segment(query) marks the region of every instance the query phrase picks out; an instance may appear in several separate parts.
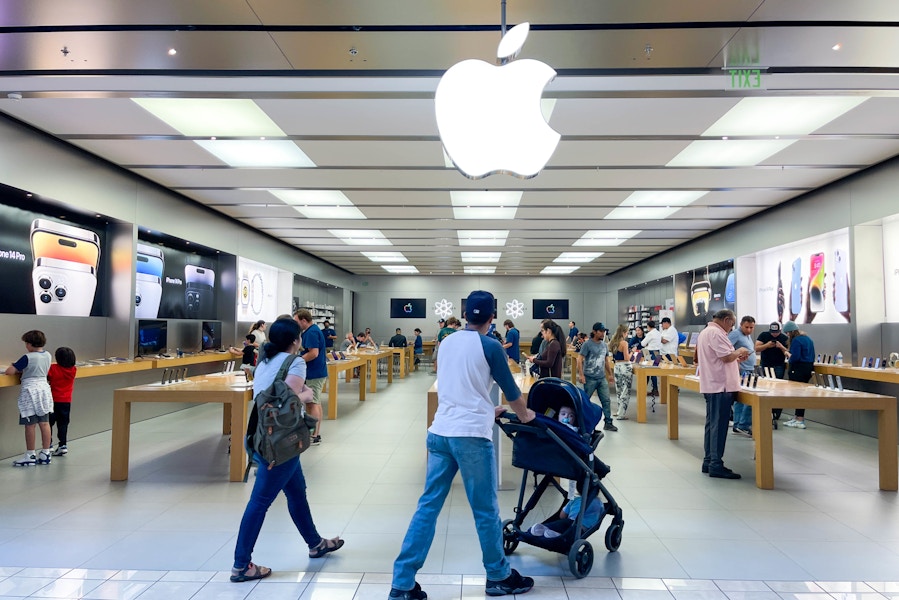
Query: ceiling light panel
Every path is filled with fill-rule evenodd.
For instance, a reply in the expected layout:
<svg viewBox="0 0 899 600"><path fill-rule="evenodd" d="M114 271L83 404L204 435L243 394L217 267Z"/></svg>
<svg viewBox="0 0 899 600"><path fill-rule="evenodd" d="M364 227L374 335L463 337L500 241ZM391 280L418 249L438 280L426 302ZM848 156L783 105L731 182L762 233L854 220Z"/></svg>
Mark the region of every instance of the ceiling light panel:
<svg viewBox="0 0 899 600"><path fill-rule="evenodd" d="M647 206L645 207L672 206L685 206L690 204L708 193L708 191L702 190L643 190L633 192L622 202L620 206L624 207Z"/></svg>
<svg viewBox="0 0 899 600"><path fill-rule="evenodd" d="M702 136L744 136L806 135L813 132L866 101L869 97L859 96L804 96L802 97L764 97L744 98L703 133Z"/></svg>
<svg viewBox="0 0 899 600"><path fill-rule="evenodd" d="M501 259L502 252L461 252L461 256L462 262L497 262Z"/></svg>
<svg viewBox="0 0 899 600"><path fill-rule="evenodd" d="M654 220L663 219L672 215L682 208L681 206L667 207L650 207L645 206L641 207L618 207L605 216L605 219L620 220L638 220L649 219Z"/></svg>
<svg viewBox="0 0 899 600"><path fill-rule="evenodd" d="M395 274L414 274L419 273L418 269L414 266L410 265L382 265L382 268L388 272Z"/></svg>
<svg viewBox="0 0 899 600"><path fill-rule="evenodd" d="M379 230L358 230L328 229L329 233L340 240L349 245L376 246L391 246L392 244Z"/></svg>
<svg viewBox="0 0 899 600"><path fill-rule="evenodd" d="M510 230L458 230L457 235L460 246L504 246Z"/></svg>
<svg viewBox="0 0 899 600"><path fill-rule="evenodd" d="M235 167L268 168L293 168L312 167L316 166L312 161L293 141L285 140L280 141L260 140L195 140L197 144L230 166Z"/></svg>
<svg viewBox="0 0 899 600"><path fill-rule="evenodd" d="M455 219L513 220L522 195L522 191L451 191L450 195Z"/></svg>
<svg viewBox="0 0 899 600"><path fill-rule="evenodd" d="M552 261L555 263L588 263L603 255L603 252L562 252L557 258Z"/></svg>
<svg viewBox="0 0 899 600"><path fill-rule="evenodd" d="M226 136L230 137L251 136L279 137L286 135L253 100L245 99L202 99L180 98L131 98L135 103L186 136Z"/></svg>
<svg viewBox="0 0 899 600"><path fill-rule="evenodd" d="M556 266L552 265L544 268L540 273L545 275L554 274L568 274L572 273L580 268L579 266Z"/></svg>
<svg viewBox="0 0 899 600"><path fill-rule="evenodd" d="M496 266L464 266L463 269L465 274L494 274L496 270Z"/></svg>
<svg viewBox="0 0 899 600"><path fill-rule="evenodd" d="M269 190L271 194L282 200L285 203L291 205L322 206L351 206L352 203L341 190Z"/></svg>
<svg viewBox="0 0 899 600"><path fill-rule="evenodd" d="M366 252L364 251L360 253L373 262L380 263L408 262L408 259L400 252Z"/></svg>
<svg viewBox="0 0 899 600"><path fill-rule="evenodd" d="M572 246L617 246L641 233L641 230L589 230L582 235L580 239L576 240Z"/></svg>
<svg viewBox="0 0 899 600"><path fill-rule="evenodd" d="M698 140L693 142L666 164L670 167L702 167L753 166L770 157L791 145L796 140Z"/></svg>
<svg viewBox="0 0 899 600"><path fill-rule="evenodd" d="M366 216L355 206L293 206L294 209L308 219L350 219L365 220Z"/></svg>

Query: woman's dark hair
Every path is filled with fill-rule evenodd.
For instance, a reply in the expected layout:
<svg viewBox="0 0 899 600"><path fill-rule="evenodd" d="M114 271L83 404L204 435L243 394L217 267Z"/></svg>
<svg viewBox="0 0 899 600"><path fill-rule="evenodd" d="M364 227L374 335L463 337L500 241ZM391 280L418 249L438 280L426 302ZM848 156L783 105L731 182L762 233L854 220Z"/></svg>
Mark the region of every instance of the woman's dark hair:
<svg viewBox="0 0 899 600"><path fill-rule="evenodd" d="M58 347L55 352L55 358L57 363L60 367L69 368L74 367L76 363L76 357L74 351L68 347Z"/></svg>
<svg viewBox="0 0 899 600"><path fill-rule="evenodd" d="M637 331L638 329L641 334L645 334L644 330L642 326L638 326L636 327L635 328L635 337L637 337Z"/></svg>
<svg viewBox="0 0 899 600"><path fill-rule="evenodd" d="M268 340L263 346L262 350L263 360L266 361L275 356L281 352L286 352L294 342L300 338L300 328L298 323L290 317L286 319L277 319L268 329Z"/></svg>
<svg viewBox="0 0 899 600"><path fill-rule="evenodd" d="M561 327L554 321L548 319L543 322L543 329L547 329L551 331L555 339L559 344L561 349L560 352L563 357L567 354L567 345L564 341L567 337Z"/></svg>
<svg viewBox="0 0 899 600"><path fill-rule="evenodd" d="M26 343L30 344L32 347L41 348L46 345L46 336L41 330L30 330L23 334L21 340Z"/></svg>
<svg viewBox="0 0 899 600"><path fill-rule="evenodd" d="M257 330L266 323L265 322L264 320L259 320L252 325L249 331L249 333L251 333Z"/></svg>

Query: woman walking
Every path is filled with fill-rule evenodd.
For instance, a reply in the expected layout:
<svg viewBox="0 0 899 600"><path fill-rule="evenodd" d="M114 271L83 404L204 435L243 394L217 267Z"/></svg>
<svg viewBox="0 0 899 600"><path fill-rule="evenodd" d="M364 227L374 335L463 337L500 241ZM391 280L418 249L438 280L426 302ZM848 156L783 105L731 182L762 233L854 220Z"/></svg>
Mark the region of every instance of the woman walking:
<svg viewBox="0 0 899 600"><path fill-rule="evenodd" d="M628 407L633 377L633 370L630 358L629 341L626 336L628 329L627 324L619 324L610 342L610 348L612 352L614 363L614 374L618 404L617 412L613 416L620 420L627 420L626 412Z"/></svg>

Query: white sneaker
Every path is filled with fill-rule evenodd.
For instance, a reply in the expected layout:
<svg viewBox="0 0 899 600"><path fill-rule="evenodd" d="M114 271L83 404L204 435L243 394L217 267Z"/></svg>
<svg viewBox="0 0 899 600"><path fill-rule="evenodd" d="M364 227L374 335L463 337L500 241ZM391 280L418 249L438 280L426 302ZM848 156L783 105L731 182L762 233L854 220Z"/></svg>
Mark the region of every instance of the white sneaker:
<svg viewBox="0 0 899 600"><path fill-rule="evenodd" d="M789 420L784 422L783 424L788 427L795 427L797 422L795 419L791 419Z"/></svg>
<svg viewBox="0 0 899 600"><path fill-rule="evenodd" d="M51 463L52 449L41 449L36 458L36 463L40 465L48 465Z"/></svg>
<svg viewBox="0 0 899 600"><path fill-rule="evenodd" d="M16 467L32 466L36 464L36 454L33 452L25 452L22 458L14 460L12 464Z"/></svg>
<svg viewBox="0 0 899 600"><path fill-rule="evenodd" d="M65 445L59 445L53 453L53 456L63 456L67 454L68 453L67 446Z"/></svg>
<svg viewBox="0 0 899 600"><path fill-rule="evenodd" d="M796 420L792 426L792 427L800 429L806 429L807 427L805 422L803 419L802 421Z"/></svg>

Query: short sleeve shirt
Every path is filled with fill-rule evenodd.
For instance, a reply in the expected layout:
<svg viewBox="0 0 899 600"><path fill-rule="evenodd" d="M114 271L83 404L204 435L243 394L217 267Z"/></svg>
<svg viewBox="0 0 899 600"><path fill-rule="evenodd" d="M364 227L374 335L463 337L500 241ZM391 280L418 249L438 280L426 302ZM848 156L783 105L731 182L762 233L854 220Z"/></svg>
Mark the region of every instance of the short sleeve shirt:
<svg viewBox="0 0 899 600"><path fill-rule="evenodd" d="M520 333L516 328L512 327L507 331L506 338L506 343L511 343L512 345L505 350L509 358L510 358L517 362L520 358L520 347L519 343L520 337Z"/></svg>
<svg viewBox="0 0 899 600"><path fill-rule="evenodd" d="M287 352L282 352L268 360L260 360L254 372L253 385L254 397L271 386L285 359L290 356ZM306 364L302 358L298 357L293 362L287 373L289 375L294 375L305 379L307 371Z"/></svg>
<svg viewBox="0 0 899 600"><path fill-rule="evenodd" d="M316 325L312 323L302 334L302 345L305 350L316 348L320 351L317 357L307 363L307 379L317 379L327 377L327 361L325 353L325 341L324 336L320 328Z"/></svg>
<svg viewBox="0 0 899 600"><path fill-rule="evenodd" d="M736 392L740 389L738 365L736 361L726 363L721 359L733 352L734 348L730 342L723 328L713 321L700 333L696 346L696 354L698 361L698 373L700 381L700 393L709 394L728 392Z"/></svg>
<svg viewBox="0 0 899 600"><path fill-rule="evenodd" d="M604 341L596 342L589 338L581 347L579 354L584 357L584 376L590 378L597 379L605 377L605 362L608 351L608 347Z"/></svg>
<svg viewBox="0 0 899 600"><path fill-rule="evenodd" d="M327 328L322 331L325 340L326 348L333 348L334 344L334 339L331 337L336 337L336 331L332 328Z"/></svg>
<svg viewBox="0 0 899 600"><path fill-rule="evenodd" d="M762 367L766 367L783 366L786 358L784 352L775 346L765 349L760 352L760 361ZM779 341L784 347L788 347L789 343L788 337L784 334L780 333L776 336L769 331L764 331L757 337L758 341L765 344L773 340Z"/></svg>

